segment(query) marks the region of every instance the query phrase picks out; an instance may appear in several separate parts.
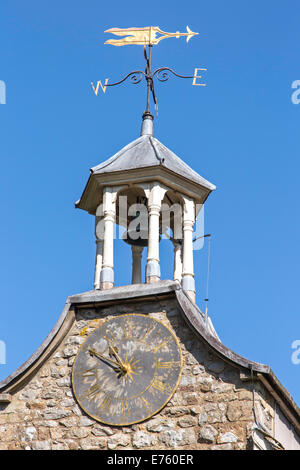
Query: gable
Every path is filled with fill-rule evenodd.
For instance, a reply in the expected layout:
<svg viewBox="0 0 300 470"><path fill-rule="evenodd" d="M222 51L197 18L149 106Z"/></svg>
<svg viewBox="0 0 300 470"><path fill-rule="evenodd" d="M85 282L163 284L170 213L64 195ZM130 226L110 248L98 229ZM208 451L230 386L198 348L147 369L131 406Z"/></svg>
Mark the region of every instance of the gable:
<svg viewBox="0 0 300 470"><path fill-rule="evenodd" d="M57 326L36 355L16 373L0 384L0 393L10 393L12 402L1 405L0 423L5 424L5 429L0 426L1 446L12 448L32 448L125 449L151 448L160 449L172 448L193 449L244 449L251 445L252 429L255 424L252 406L254 389L257 413L264 430L271 435L274 415L274 399L260 381L250 381L238 355L233 363L234 354L225 350L211 326L205 333L205 324L200 325L202 314L191 309L193 305L185 295L180 299L182 292L175 290L175 283L165 281L152 286L135 286L135 290L123 287L104 292L94 291L69 298L67 306ZM85 414L77 402L72 389L72 367L79 349L89 334L110 318L131 313L137 313L151 317L164 323L177 337L182 351L183 363L181 379L174 394L166 405L160 411L138 425L122 428L107 426ZM266 366L253 363L262 374Z"/></svg>

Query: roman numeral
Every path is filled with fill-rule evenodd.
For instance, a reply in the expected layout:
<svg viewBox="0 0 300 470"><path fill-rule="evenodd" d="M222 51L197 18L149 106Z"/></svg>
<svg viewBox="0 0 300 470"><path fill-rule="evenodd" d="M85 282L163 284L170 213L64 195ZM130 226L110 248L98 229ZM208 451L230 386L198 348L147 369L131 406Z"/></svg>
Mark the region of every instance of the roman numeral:
<svg viewBox="0 0 300 470"><path fill-rule="evenodd" d="M108 412L111 405L111 399L110 395L106 395L104 399L99 407L99 410L102 411Z"/></svg>
<svg viewBox="0 0 300 470"><path fill-rule="evenodd" d="M93 368L87 369L82 372L82 377L91 377L96 375L96 370L93 366Z"/></svg>
<svg viewBox="0 0 300 470"><path fill-rule="evenodd" d="M130 410L128 404L126 400L122 400L121 405L121 415L123 416L127 413L129 416L130 414Z"/></svg>
<svg viewBox="0 0 300 470"><path fill-rule="evenodd" d="M161 391L159 392L165 393L167 391L168 387L168 385L155 378L152 383L151 387L155 389Z"/></svg>
<svg viewBox="0 0 300 470"><path fill-rule="evenodd" d="M109 343L115 343L116 341L116 339L113 334L110 330L107 330L106 335L103 336L104 339Z"/></svg>
<svg viewBox="0 0 300 470"><path fill-rule="evenodd" d="M157 351L165 346L170 342L171 342L172 338L170 337L159 345L155 347L152 351L152 352L156 353Z"/></svg>
<svg viewBox="0 0 300 470"><path fill-rule="evenodd" d="M125 339L130 339L132 337L132 333L133 327L132 322L129 320L124 320L123 327L123 335Z"/></svg>
<svg viewBox="0 0 300 470"><path fill-rule="evenodd" d="M146 407L150 409L148 410L152 410L152 405L147 401L145 397L141 396L143 397L141 397L143 401L144 402Z"/></svg>
<svg viewBox="0 0 300 470"><path fill-rule="evenodd" d="M92 386L91 386L87 392L86 391L86 395L85 393L87 399L92 399L94 398L101 393L102 389L100 384L96 384Z"/></svg>
<svg viewBox="0 0 300 470"><path fill-rule="evenodd" d="M180 367L181 364L180 361L171 361L169 362L158 362L158 368L173 368Z"/></svg>
<svg viewBox="0 0 300 470"><path fill-rule="evenodd" d="M144 342L146 338L154 329L156 325L153 325L153 324L149 326L146 332L143 337L142 336L141 342Z"/></svg>

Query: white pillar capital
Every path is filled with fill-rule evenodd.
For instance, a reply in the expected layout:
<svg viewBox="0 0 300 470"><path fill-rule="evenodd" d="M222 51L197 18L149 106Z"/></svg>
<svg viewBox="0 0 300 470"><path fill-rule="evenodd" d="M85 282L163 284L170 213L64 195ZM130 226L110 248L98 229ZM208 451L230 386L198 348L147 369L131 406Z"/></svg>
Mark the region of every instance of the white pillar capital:
<svg viewBox="0 0 300 470"><path fill-rule="evenodd" d="M157 181L153 181L155 182L145 183L140 183L139 185L144 191L148 201L148 206L156 205L160 207L161 207L161 203L164 196L168 189L168 188L161 183Z"/></svg>
<svg viewBox="0 0 300 470"><path fill-rule="evenodd" d="M108 212L115 213L117 194L120 189L122 189L122 186L107 186L109 187L104 187L103 192L103 213Z"/></svg>
<svg viewBox="0 0 300 470"><path fill-rule="evenodd" d="M149 215L160 215L161 205L155 204L151 203L153 204L148 203L148 211Z"/></svg>
<svg viewBox="0 0 300 470"><path fill-rule="evenodd" d="M184 204L183 211L183 223L190 221L194 224L195 220L195 203L193 199L185 195L183 195Z"/></svg>

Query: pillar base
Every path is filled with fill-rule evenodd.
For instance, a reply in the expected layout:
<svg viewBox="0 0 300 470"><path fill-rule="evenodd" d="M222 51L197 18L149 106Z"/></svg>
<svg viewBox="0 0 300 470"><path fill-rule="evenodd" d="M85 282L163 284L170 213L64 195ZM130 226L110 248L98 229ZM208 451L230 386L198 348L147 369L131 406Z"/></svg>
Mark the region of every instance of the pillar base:
<svg viewBox="0 0 300 470"><path fill-rule="evenodd" d="M100 284L100 290L105 290L112 289L114 286L114 284L110 282L104 282Z"/></svg>
<svg viewBox="0 0 300 470"><path fill-rule="evenodd" d="M160 280L160 266L158 261L154 260L150 260L147 262L146 269L146 283L148 284L156 282Z"/></svg>
<svg viewBox="0 0 300 470"><path fill-rule="evenodd" d="M147 277L146 278L146 284L150 284L160 281L160 277L156 276L149 276Z"/></svg>
<svg viewBox="0 0 300 470"><path fill-rule="evenodd" d="M182 289L185 291L190 292L194 292L195 294L195 281L192 275L188 274L189 275L183 275L182 282Z"/></svg>
<svg viewBox="0 0 300 470"><path fill-rule="evenodd" d="M100 276L100 289L103 290L110 289L114 287L114 273L112 268L108 267L103 267L105 268L102 268Z"/></svg>
<svg viewBox="0 0 300 470"><path fill-rule="evenodd" d="M147 262L146 269L146 278L150 276L156 276L160 278L160 266L158 261L154 260L150 260Z"/></svg>

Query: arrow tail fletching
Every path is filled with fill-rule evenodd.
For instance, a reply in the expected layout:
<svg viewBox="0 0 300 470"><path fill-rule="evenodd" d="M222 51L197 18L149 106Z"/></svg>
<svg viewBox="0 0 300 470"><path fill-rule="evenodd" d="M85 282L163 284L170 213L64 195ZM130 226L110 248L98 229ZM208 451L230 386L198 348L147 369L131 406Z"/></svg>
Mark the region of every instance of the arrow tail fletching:
<svg viewBox="0 0 300 470"><path fill-rule="evenodd" d="M155 44L157 27L148 27L140 28L132 27L124 29L118 28L112 28L104 31L118 36L126 36L121 39L117 40L109 40L104 43L106 44L119 45L117 46L133 44L138 45L148 45Z"/></svg>

